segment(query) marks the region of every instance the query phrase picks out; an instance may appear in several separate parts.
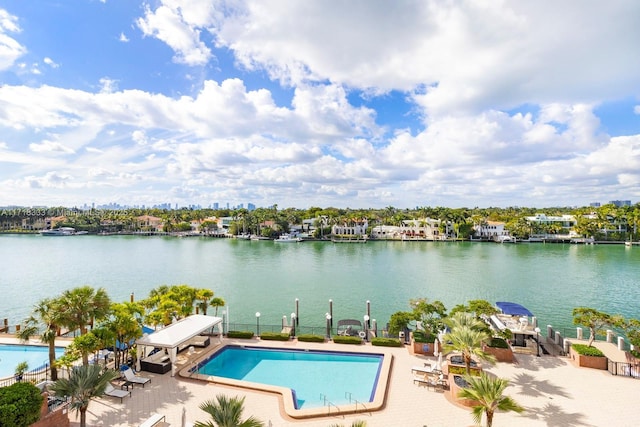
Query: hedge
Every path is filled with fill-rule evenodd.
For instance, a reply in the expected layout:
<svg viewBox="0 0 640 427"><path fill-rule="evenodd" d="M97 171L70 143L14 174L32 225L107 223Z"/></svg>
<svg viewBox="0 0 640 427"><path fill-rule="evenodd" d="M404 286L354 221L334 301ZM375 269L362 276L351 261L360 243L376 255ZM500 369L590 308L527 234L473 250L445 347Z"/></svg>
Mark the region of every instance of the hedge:
<svg viewBox="0 0 640 427"><path fill-rule="evenodd" d="M303 334L297 336L298 341L303 342L311 342L320 343L325 341L325 337L322 335L307 334Z"/></svg>
<svg viewBox="0 0 640 427"><path fill-rule="evenodd" d="M497 337L493 337L487 344L488 347L497 348L502 348L506 349L510 347L509 346L507 342L502 338Z"/></svg>
<svg viewBox="0 0 640 427"><path fill-rule="evenodd" d="M398 339L392 338L373 338L370 343L374 346L395 347L403 347L404 345L405 344Z"/></svg>
<svg viewBox="0 0 640 427"><path fill-rule="evenodd" d="M604 357L605 356L603 352L597 348L596 347L592 347L582 344L572 344L572 347L578 354L586 356Z"/></svg>
<svg viewBox="0 0 640 427"><path fill-rule="evenodd" d="M349 336L334 335L333 338L333 342L337 344L355 344L359 345L363 342L361 338L357 337Z"/></svg>
<svg viewBox="0 0 640 427"><path fill-rule="evenodd" d="M430 333L421 330L417 330L413 332L413 338L416 343L434 343L436 338L436 336Z"/></svg>
<svg viewBox="0 0 640 427"><path fill-rule="evenodd" d="M248 339L253 338L254 334L252 331L228 331L227 336L229 338L235 338Z"/></svg>
<svg viewBox="0 0 640 427"><path fill-rule="evenodd" d="M451 366L451 364L448 368L448 373L451 374L462 375L466 375L466 367L458 366ZM474 368L470 369L470 375L473 376L480 376L482 372L478 369L472 369Z"/></svg>
<svg viewBox="0 0 640 427"><path fill-rule="evenodd" d="M27 427L39 420L43 397L36 386L27 382L19 382L7 387L0 388L0 427Z"/></svg>
<svg viewBox="0 0 640 427"><path fill-rule="evenodd" d="M286 341L290 340L290 334L286 333L281 333L265 332L260 335L260 338L263 340Z"/></svg>

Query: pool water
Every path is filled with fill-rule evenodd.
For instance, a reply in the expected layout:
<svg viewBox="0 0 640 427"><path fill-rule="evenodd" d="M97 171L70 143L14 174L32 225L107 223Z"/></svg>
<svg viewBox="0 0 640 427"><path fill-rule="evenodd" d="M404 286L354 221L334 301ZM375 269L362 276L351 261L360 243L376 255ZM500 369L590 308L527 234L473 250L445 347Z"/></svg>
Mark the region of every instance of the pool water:
<svg viewBox="0 0 640 427"><path fill-rule="evenodd" d="M297 350L228 346L213 355L198 368L198 373L289 388L292 390L296 409L319 407L331 404L341 405L358 402L372 402L374 397L383 357L377 354L361 354L323 351Z"/></svg>
<svg viewBox="0 0 640 427"><path fill-rule="evenodd" d="M34 370L48 363L48 347L44 346L15 345L11 344L0 344L0 378L10 377L14 375L16 366L23 361L27 362L29 371ZM64 348L60 347L56 347L56 357L61 357L64 353Z"/></svg>

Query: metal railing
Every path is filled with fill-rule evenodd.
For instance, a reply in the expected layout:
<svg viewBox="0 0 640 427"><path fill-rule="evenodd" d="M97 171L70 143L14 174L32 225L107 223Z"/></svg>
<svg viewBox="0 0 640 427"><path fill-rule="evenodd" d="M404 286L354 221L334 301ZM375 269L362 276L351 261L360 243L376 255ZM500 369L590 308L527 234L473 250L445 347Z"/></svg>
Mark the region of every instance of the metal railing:
<svg viewBox="0 0 640 427"><path fill-rule="evenodd" d="M24 373L20 376L15 375L11 377L0 380L0 387L4 387L9 386L17 382L31 382L35 384L40 382L50 380L50 373L49 364L45 364L37 368Z"/></svg>
<svg viewBox="0 0 640 427"><path fill-rule="evenodd" d="M608 370L612 375L621 376L625 376L640 379L640 363L616 362L608 359Z"/></svg>
<svg viewBox="0 0 640 427"><path fill-rule="evenodd" d="M357 413L359 412L358 407L358 405L362 406L363 410L362 409L362 413L368 413L371 417L372 415L371 411L367 408L365 404L361 402L356 399L354 399L351 392L345 392L345 398L347 398L348 399L350 403L355 403L355 412Z"/></svg>
<svg viewBox="0 0 640 427"><path fill-rule="evenodd" d="M341 412L339 407L327 399L327 396L323 394L320 394L320 398L323 402L323 406L327 406L327 415L331 415L331 407L333 407L336 409L337 413Z"/></svg>

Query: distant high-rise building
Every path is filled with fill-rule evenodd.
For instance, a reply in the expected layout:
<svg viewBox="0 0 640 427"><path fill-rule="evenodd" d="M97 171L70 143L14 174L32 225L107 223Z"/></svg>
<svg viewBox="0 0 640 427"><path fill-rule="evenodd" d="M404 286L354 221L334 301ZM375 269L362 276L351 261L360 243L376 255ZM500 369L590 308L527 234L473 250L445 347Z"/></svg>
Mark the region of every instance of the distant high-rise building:
<svg viewBox="0 0 640 427"><path fill-rule="evenodd" d="M614 205L617 207L627 206L631 206L631 201L629 200L614 200L609 202L609 203Z"/></svg>
<svg viewBox="0 0 640 427"><path fill-rule="evenodd" d="M250 203L247 204L247 208L249 211L253 211L257 208L256 207L254 204Z"/></svg>
<svg viewBox="0 0 640 427"><path fill-rule="evenodd" d="M601 205L601 203L599 202L591 202L589 206L592 207L600 207Z"/></svg>
<svg viewBox="0 0 640 427"><path fill-rule="evenodd" d="M215 210L218 210L219 208L219 204L220 203L216 202L212 204L212 208Z"/></svg>

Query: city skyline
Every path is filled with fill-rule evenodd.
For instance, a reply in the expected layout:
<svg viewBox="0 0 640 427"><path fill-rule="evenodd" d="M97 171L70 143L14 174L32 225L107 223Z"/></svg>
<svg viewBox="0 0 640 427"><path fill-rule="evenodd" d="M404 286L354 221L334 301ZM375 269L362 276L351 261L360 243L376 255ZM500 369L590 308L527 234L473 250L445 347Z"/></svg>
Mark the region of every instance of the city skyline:
<svg viewBox="0 0 640 427"><path fill-rule="evenodd" d="M640 59L636 46L640 33L635 17L640 16L640 3L632 1L590 2L408 2L352 1L265 2L160 0L140 3L102 0L80 0L72 3L0 2L0 205L76 206L86 204L209 206L216 201L306 209L311 206L363 208L434 206L458 207L555 206L587 206L594 201L640 199Z"/></svg>

